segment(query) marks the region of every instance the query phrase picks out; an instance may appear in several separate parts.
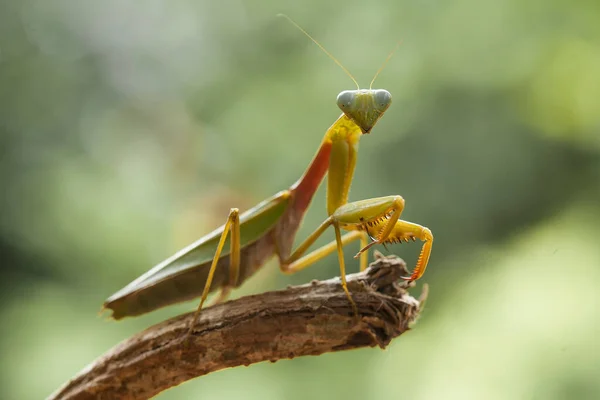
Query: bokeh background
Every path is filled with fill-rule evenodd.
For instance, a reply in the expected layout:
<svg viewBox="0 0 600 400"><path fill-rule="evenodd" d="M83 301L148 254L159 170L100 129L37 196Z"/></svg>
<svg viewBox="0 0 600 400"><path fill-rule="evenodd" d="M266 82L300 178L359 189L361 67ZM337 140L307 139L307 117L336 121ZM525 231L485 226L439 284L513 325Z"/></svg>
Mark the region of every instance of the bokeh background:
<svg viewBox="0 0 600 400"><path fill-rule="evenodd" d="M416 328L384 350L368 349L227 370L195 380L159 395L160 399L214 398L225 399L600 399L600 2L595 0L317 1L237 1L1 0L0 5L0 389L1 399L39 399L48 395L95 358L130 335L154 323L194 308L195 301L117 323L97 315L104 299L156 263L223 222L231 206L245 209L294 182L309 163L326 129L340 113L334 102L338 91L354 88L349 78L311 42L276 13L288 13L327 47L365 87L399 39L403 43L375 84L392 92L395 102L370 136L363 137L351 200L401 193L408 203L403 218L429 226L436 236L432 260L423 280L431 285L430 301ZM269 263L233 296L265 291L338 275L336 255L293 277L281 276L275 263ZM306 236L325 216L324 190L318 192L298 238ZM389 248L413 265L420 247L415 244ZM349 270L358 267L348 249Z"/></svg>

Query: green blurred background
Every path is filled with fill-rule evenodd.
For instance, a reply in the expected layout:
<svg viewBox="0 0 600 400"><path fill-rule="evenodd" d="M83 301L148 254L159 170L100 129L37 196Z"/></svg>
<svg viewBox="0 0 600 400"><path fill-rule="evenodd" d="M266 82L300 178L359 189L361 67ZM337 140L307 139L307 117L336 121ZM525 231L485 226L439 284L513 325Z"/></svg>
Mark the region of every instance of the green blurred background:
<svg viewBox="0 0 600 400"><path fill-rule="evenodd" d="M164 392L159 399L595 399L600 398L600 4L597 0L316 1L290 2L267 1L117 0L1 0L0 5L0 319L0 399L38 399L48 395L92 360L128 336L154 323L194 308L195 301L117 323L97 315L104 299L162 259L222 223L232 205L244 210L296 181L315 152L325 130L340 113L334 102L338 91L354 88L349 78L311 42L276 13L287 12L327 48L366 86L398 39L403 43L374 86L389 89L395 102L370 136L363 137L351 200L401 193L407 202L404 218L430 227L436 238L430 265L422 281L431 284L430 301L416 328L384 350L369 349L221 371ZM264 291L339 275L335 255L292 278L281 275L275 263L269 263L233 296ZM306 236L325 216L324 191L319 189L298 238ZM414 266L419 245L390 247ZM359 267L350 257L354 249L347 250L350 271Z"/></svg>

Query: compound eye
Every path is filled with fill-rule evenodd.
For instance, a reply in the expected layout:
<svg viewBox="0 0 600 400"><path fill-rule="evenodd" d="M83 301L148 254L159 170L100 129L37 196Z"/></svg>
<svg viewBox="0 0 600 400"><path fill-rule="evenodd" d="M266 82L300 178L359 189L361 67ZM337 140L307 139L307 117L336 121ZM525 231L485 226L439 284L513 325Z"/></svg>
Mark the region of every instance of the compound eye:
<svg viewBox="0 0 600 400"><path fill-rule="evenodd" d="M392 100L392 96L391 95L388 91L383 89L380 89L375 91L373 96L374 102L378 109L382 111L385 111L390 105Z"/></svg>
<svg viewBox="0 0 600 400"><path fill-rule="evenodd" d="M354 92L352 91L343 91L338 95L337 100L337 104L340 109L345 112L351 110L353 106L355 98L356 97Z"/></svg>

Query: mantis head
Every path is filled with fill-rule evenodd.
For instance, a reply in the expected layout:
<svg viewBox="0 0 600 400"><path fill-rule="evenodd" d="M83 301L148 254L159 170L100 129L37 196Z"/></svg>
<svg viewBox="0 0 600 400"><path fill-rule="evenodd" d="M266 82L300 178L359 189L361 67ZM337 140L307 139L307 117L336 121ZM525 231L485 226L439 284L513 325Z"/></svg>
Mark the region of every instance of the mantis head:
<svg viewBox="0 0 600 400"><path fill-rule="evenodd" d="M342 110L344 114L360 127L363 134L368 134L391 104L391 95L387 90L381 89L372 89L372 86L380 72L382 71L400 44L399 42L394 49L388 56L373 78L368 89L360 89L357 81L347 69L330 53L317 41L301 27L289 17L284 14L278 14L278 16L285 18L311 40L343 70L352 80L357 85L357 90L349 90L341 92L337 98L338 107Z"/></svg>
<svg viewBox="0 0 600 400"><path fill-rule="evenodd" d="M391 104L392 100L391 94L387 90L381 89L364 89L360 90L349 90L341 92L337 98L337 104L344 114L359 126L364 134L368 134Z"/></svg>

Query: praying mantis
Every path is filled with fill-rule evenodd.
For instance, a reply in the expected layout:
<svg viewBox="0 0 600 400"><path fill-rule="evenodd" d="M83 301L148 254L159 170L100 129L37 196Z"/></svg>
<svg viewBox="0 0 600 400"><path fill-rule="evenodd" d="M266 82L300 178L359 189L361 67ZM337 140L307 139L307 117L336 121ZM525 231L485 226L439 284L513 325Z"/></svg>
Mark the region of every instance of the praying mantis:
<svg viewBox="0 0 600 400"><path fill-rule="evenodd" d="M328 55L356 83L357 89L342 91L337 97L337 104L342 113L326 132L314 157L302 176L289 189L281 191L241 214L237 208L231 209L224 225L216 229L157 265L108 298L102 308L112 310L112 317L116 319L143 314L165 306L201 296L200 303L189 325L191 333L209 293L220 288L221 292L216 302L226 299L232 289L239 286L270 259L277 257L281 271L288 275L307 268L337 250L341 284L356 316L358 312L347 285L343 247L354 241L360 241L361 247L355 258L360 258L360 271L367 269L368 249L377 244L386 244L419 239L424 242L412 275L402 278L411 281L419 279L424 273L430 258L433 240L432 232L426 227L399 219L406 204L404 199L397 195L347 202L357 160L359 139L370 132L389 107L392 100L391 94L385 89L372 89L373 83L391 57L391 53L375 75L368 90L361 88L348 70L302 28L287 16L281 15L287 19ZM292 252L293 243L305 213L326 174L327 178L326 206L328 217ZM311 245L330 227L334 228L335 240L306 254Z"/></svg>

